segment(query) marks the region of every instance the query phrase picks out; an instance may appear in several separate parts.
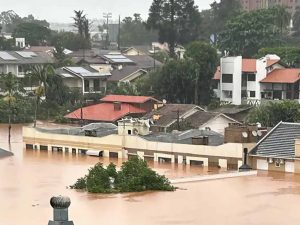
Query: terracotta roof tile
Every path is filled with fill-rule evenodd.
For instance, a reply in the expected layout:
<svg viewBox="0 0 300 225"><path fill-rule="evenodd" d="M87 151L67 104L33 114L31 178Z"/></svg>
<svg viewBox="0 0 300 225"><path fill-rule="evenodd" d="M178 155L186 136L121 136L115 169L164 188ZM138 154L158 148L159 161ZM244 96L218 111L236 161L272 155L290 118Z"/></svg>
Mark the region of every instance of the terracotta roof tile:
<svg viewBox="0 0 300 225"><path fill-rule="evenodd" d="M272 71L272 72L268 74L266 78L259 82L264 83L294 83L300 80L300 69L276 69Z"/></svg>
<svg viewBox="0 0 300 225"><path fill-rule="evenodd" d="M255 72L253 73L257 72L256 65L256 59L243 59L242 62L242 71L245 72Z"/></svg>
<svg viewBox="0 0 300 225"><path fill-rule="evenodd" d="M279 62L280 60L279 59L273 60L268 59L267 62L267 67L269 67Z"/></svg>
<svg viewBox="0 0 300 225"><path fill-rule="evenodd" d="M136 107L126 103L122 103L121 108L121 110L117 111L114 108L114 104L112 103L100 103L102 104L91 105L93 106L88 106L83 108L83 118L84 120L97 121L114 122L128 115L135 114L144 114L147 112L144 110ZM80 120L81 118L81 110L80 108L66 115L65 118Z"/></svg>
<svg viewBox="0 0 300 225"><path fill-rule="evenodd" d="M161 102L149 96L136 96L118 95L108 95L101 99L102 102L114 102L131 103L144 103L150 100L153 100L157 102Z"/></svg>

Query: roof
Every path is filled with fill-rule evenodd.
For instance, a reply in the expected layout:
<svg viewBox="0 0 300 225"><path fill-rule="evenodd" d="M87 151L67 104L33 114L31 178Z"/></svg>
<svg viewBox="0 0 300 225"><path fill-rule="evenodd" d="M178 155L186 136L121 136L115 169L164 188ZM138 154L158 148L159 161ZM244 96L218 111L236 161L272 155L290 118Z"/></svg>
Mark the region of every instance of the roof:
<svg viewBox="0 0 300 225"><path fill-rule="evenodd" d="M281 59L275 59L271 60L273 59L268 59L267 62L267 67L269 67L281 61L279 60Z"/></svg>
<svg viewBox="0 0 300 225"><path fill-rule="evenodd" d="M151 119L156 115L160 116L160 118L154 122L154 126L167 127L174 123L176 121L178 110L179 112L179 116L180 118L184 117L187 113L189 113L193 110L204 110L200 107L196 105L190 104L166 104L166 105L158 109L147 114L145 117Z"/></svg>
<svg viewBox="0 0 300 225"><path fill-rule="evenodd" d="M143 70L136 66L126 65L127 66L123 66L122 69L115 69L112 71L111 72L112 76L108 79L109 81L118 82L132 74L137 73L139 71L143 71L144 73L148 73L147 72Z"/></svg>
<svg viewBox="0 0 300 225"><path fill-rule="evenodd" d="M225 114L225 115L238 121L245 121L249 112L253 107L254 106L244 105L238 105L240 106L232 105L226 105L219 108L210 111L213 112L220 113Z"/></svg>
<svg viewBox="0 0 300 225"><path fill-rule="evenodd" d="M261 81L259 82L264 83L295 83L300 80L300 69L275 69L267 75L267 77Z"/></svg>
<svg viewBox="0 0 300 225"><path fill-rule="evenodd" d="M220 80L221 78L221 68L222 67L218 66L213 78L215 80Z"/></svg>
<svg viewBox="0 0 300 225"><path fill-rule="evenodd" d="M74 57L73 56L72 61L77 64L79 63L83 63L85 62L89 64L106 64L106 62L102 57L96 56L84 56L86 57L81 56L79 57Z"/></svg>
<svg viewBox="0 0 300 225"><path fill-rule="evenodd" d="M134 62L126 56L125 56L121 54L106 54L108 55L103 55L103 57L111 63L114 64L134 64Z"/></svg>
<svg viewBox="0 0 300 225"><path fill-rule="evenodd" d="M192 138L197 137L203 136L207 136L208 138L208 145L211 146L218 146L223 144L224 142L224 136L216 132L212 131L202 130L196 129L187 130L187 131L172 133L157 133L155 132L148 135L141 137L149 141L161 142L170 143L191 144L192 144Z"/></svg>
<svg viewBox="0 0 300 225"><path fill-rule="evenodd" d="M89 106L82 108L83 116L83 120L95 121L114 122L126 116L134 114L145 114L146 112L145 110L141 109L126 103L122 103L121 106L121 110L117 111L114 108L114 104L112 103L101 103L95 105ZM80 120L81 118L81 110L80 108L70 113L65 116L65 118Z"/></svg>
<svg viewBox="0 0 300 225"><path fill-rule="evenodd" d="M189 123L192 127L197 128L198 128L205 124L211 120L218 117L222 116L225 117L233 122L238 123L236 120L221 113L213 112L201 111L199 111L197 112L185 119L185 122Z"/></svg>
<svg viewBox="0 0 300 225"><path fill-rule="evenodd" d="M251 72L255 73L257 72L256 65L256 59L242 59L242 72Z"/></svg>
<svg viewBox="0 0 300 225"><path fill-rule="evenodd" d="M63 67L56 70L56 73L61 76L65 78L70 77L86 77L84 78L93 77L103 77L110 76L111 74L107 72L102 72L102 73L88 66L86 67L72 66L74 67Z"/></svg>
<svg viewBox="0 0 300 225"><path fill-rule="evenodd" d="M13 153L0 148L0 158L4 157L13 156Z"/></svg>
<svg viewBox="0 0 300 225"><path fill-rule="evenodd" d="M22 51L0 51L0 64L5 65L9 65L7 64L14 65L21 65L40 64L46 64L53 63L53 60L51 56L45 52L40 52Z"/></svg>
<svg viewBox="0 0 300 225"><path fill-rule="evenodd" d="M119 95L108 95L99 100L103 102L114 102L131 103L144 103L148 101L152 100L156 102L160 102L160 101L152 97L148 96L137 96Z"/></svg>
<svg viewBox="0 0 300 225"><path fill-rule="evenodd" d="M292 123L280 122L277 126L270 131L256 146L250 153L251 155L258 156L266 157L283 158L295 158L295 139L300 137L300 123Z"/></svg>
<svg viewBox="0 0 300 225"><path fill-rule="evenodd" d="M56 49L55 48L54 46L31 46L29 47L24 49L24 51L40 52L52 52Z"/></svg>
<svg viewBox="0 0 300 225"><path fill-rule="evenodd" d="M123 49L122 52L126 54L127 52L131 50L135 50L143 54L149 54L149 51L152 50L151 46L145 45L138 45L129 47Z"/></svg>
<svg viewBox="0 0 300 225"><path fill-rule="evenodd" d="M150 69L154 68L154 60L155 62L155 67L161 67L163 64L155 59L148 55L137 55L133 56L127 55L126 57L133 61L139 68L146 69Z"/></svg>

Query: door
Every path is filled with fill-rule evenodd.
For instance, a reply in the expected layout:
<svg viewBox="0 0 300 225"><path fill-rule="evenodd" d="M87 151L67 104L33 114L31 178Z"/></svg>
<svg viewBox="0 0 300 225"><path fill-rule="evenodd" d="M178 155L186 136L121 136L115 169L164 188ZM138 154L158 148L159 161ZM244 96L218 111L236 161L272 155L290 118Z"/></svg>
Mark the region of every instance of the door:
<svg viewBox="0 0 300 225"><path fill-rule="evenodd" d="M268 163L267 159L258 159L257 162L257 169L260 170L268 170Z"/></svg>

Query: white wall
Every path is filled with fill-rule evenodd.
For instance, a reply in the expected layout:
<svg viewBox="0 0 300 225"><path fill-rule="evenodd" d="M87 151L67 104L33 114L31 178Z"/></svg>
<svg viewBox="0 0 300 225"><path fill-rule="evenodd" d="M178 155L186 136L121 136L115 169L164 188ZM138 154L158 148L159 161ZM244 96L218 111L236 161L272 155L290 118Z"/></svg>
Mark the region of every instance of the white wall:
<svg viewBox="0 0 300 225"><path fill-rule="evenodd" d="M232 74L233 76L233 81L232 85L228 84L229 83L223 84L221 75L221 101L226 101L231 99L224 98L223 94L223 90L232 90L232 103L235 105L240 105L241 103L241 89L242 69L242 59L241 55L236 57L229 57L221 58L221 74Z"/></svg>
<svg viewBox="0 0 300 225"><path fill-rule="evenodd" d="M204 128L209 127L211 130L221 134L224 135L225 128L229 126L229 123L232 123L233 121L221 115L209 121L205 124L198 128L201 129L206 129Z"/></svg>

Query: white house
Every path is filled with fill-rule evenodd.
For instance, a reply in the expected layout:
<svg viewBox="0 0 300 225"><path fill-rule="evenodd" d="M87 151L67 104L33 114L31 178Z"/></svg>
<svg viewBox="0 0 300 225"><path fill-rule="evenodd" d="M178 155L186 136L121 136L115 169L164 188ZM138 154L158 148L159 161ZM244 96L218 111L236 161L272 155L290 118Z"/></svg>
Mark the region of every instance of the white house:
<svg viewBox="0 0 300 225"><path fill-rule="evenodd" d="M275 55L268 55L259 59L244 59L240 56L234 57L225 57L221 58L220 66L217 70L214 76L215 86L214 90L216 94L220 99L220 101L237 105L246 104L259 104L263 101L270 100L293 99L299 99L299 91L300 69L290 69L280 62L280 58Z"/></svg>

